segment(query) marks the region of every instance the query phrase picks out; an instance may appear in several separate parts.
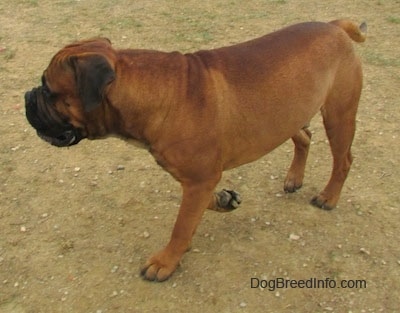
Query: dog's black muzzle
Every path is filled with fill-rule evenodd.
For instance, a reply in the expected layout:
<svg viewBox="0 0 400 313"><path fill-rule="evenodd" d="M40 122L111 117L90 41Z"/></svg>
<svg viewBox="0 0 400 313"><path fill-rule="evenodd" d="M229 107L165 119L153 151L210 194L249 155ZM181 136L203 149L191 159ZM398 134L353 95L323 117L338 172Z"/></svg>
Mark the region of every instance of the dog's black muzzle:
<svg viewBox="0 0 400 313"><path fill-rule="evenodd" d="M76 128L68 122L68 118L63 116L56 110L54 105L55 101L54 96L50 92L46 86L41 86L25 93L25 102L26 116L29 122L36 130L39 137L51 144L58 147L64 147L77 144L83 137L79 129Z"/></svg>

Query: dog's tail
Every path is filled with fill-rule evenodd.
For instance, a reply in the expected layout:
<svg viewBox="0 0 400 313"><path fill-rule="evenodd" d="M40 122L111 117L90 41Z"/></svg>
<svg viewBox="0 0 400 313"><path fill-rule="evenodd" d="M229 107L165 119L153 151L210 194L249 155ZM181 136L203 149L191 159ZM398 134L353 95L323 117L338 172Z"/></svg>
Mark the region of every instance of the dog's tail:
<svg viewBox="0 0 400 313"><path fill-rule="evenodd" d="M366 40L367 26L366 22L364 22L359 26L353 22L349 20L345 19L341 19L339 20L335 20L330 22L330 24L332 24L341 28L348 34L350 38L357 42L363 42Z"/></svg>

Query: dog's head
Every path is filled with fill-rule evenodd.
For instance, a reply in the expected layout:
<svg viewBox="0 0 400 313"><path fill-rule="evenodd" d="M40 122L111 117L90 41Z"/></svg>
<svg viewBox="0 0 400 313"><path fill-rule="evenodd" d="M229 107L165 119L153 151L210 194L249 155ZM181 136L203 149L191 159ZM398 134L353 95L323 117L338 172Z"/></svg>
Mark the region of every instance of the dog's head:
<svg viewBox="0 0 400 313"><path fill-rule="evenodd" d="M42 78L42 85L26 92L25 97L26 118L35 129L40 137L53 145L61 147L74 145L84 138L94 135L102 136L100 129L92 130L102 123L98 121L102 113L101 107L106 99L106 89L115 78L113 51L111 44L107 39L95 39L75 43L67 46L58 52L52 59L48 67L44 72Z"/></svg>

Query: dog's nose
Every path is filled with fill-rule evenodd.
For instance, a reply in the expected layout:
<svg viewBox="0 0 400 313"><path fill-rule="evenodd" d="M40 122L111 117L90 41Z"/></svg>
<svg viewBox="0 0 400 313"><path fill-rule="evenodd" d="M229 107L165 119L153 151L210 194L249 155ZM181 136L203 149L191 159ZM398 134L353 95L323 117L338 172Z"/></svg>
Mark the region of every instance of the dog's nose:
<svg viewBox="0 0 400 313"><path fill-rule="evenodd" d="M25 105L34 105L36 102L37 88L33 88L31 91L27 91L25 94Z"/></svg>
<svg viewBox="0 0 400 313"><path fill-rule="evenodd" d="M32 97L32 91L29 91L25 93L25 104L27 104L31 102L30 100Z"/></svg>

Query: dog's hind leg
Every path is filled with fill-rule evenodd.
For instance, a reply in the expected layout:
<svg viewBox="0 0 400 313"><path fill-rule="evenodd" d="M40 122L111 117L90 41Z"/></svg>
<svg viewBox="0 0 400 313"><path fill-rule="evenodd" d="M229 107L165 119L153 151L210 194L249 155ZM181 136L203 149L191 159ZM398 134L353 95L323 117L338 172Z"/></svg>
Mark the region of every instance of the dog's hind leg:
<svg viewBox="0 0 400 313"><path fill-rule="evenodd" d="M295 146L294 157L284 182L284 188L285 192L294 192L302 187L304 176L305 167L312 135L307 125L299 131L296 135L291 138Z"/></svg>
<svg viewBox="0 0 400 313"><path fill-rule="evenodd" d="M321 110L322 115L326 132L330 145L333 158L333 167L330 179L323 191L312 199L311 203L316 206L323 209L330 210L335 207L340 196L341 191L350 169L353 160L351 151L351 147L355 132L356 116L361 90L361 79L359 76L358 79L354 79L350 88L343 88L328 100Z"/></svg>

